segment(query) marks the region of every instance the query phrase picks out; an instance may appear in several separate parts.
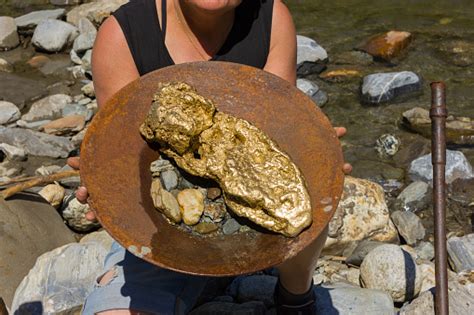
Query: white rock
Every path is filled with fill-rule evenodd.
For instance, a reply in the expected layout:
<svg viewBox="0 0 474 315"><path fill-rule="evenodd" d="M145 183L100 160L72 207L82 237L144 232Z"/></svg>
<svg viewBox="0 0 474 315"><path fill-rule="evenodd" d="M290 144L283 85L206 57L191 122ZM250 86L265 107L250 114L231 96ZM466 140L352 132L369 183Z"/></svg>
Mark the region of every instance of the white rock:
<svg viewBox="0 0 474 315"><path fill-rule="evenodd" d="M90 211L89 205L80 203L76 198L71 199L67 198L64 202L63 208L61 214L66 221L69 226L75 230L82 232L86 232L98 227L100 224L96 222L92 222L86 219L85 214Z"/></svg>
<svg viewBox="0 0 474 315"><path fill-rule="evenodd" d="M75 25L78 25L81 18L87 18L96 25L100 25L111 13L117 9L122 5L128 2L128 0L97 0L93 2L86 3L72 9L67 15L67 21Z"/></svg>
<svg viewBox="0 0 474 315"><path fill-rule="evenodd" d="M404 302L412 299L420 293L422 281L421 272L411 255L396 245L388 244L377 247L369 252L362 263L360 268L361 274L361 281L364 287L374 289L385 291L389 293L395 302Z"/></svg>
<svg viewBox="0 0 474 315"><path fill-rule="evenodd" d="M93 286L96 278L102 272L104 260L108 252L100 242L86 242L81 244L75 243L68 244L46 253L40 256L37 260L34 266L20 284L16 290L11 309L12 313L23 314L57 314L59 313L68 314L70 310L81 306L88 295L93 290Z"/></svg>
<svg viewBox="0 0 474 315"><path fill-rule="evenodd" d="M51 184L46 186L38 193L41 196L53 206L53 207L58 208L61 204L65 196L65 190L62 186L55 184Z"/></svg>
<svg viewBox="0 0 474 315"><path fill-rule="evenodd" d="M79 18L78 24L77 26L81 34L90 33L96 33L97 31L95 27L91 21L89 19L85 18L81 18L80 20Z"/></svg>
<svg viewBox="0 0 474 315"><path fill-rule="evenodd" d="M20 111L17 106L16 106L12 103L5 101L0 101L0 125L3 124L7 124L13 122L17 120L21 117Z"/></svg>
<svg viewBox="0 0 474 315"><path fill-rule="evenodd" d="M52 20L48 19L41 22L36 28L33 35L32 40L33 45L38 48L50 52L57 52L61 51L68 45L73 42L75 38L80 34L77 28L65 22L57 20Z"/></svg>
<svg viewBox="0 0 474 315"><path fill-rule="evenodd" d="M26 160L27 156L27 155L24 149L4 143L0 143L0 151L2 151L6 156L8 160L13 161L22 161Z"/></svg>
<svg viewBox="0 0 474 315"><path fill-rule="evenodd" d="M81 66L85 72L87 72L91 70L91 63L92 53L92 49L88 49L90 50L87 50L81 60L82 61L82 65Z"/></svg>
<svg viewBox="0 0 474 315"><path fill-rule="evenodd" d="M57 94L48 96L34 103L33 104L27 114L22 116L22 120L28 122L32 122L44 120L49 120L56 119L61 117L61 113L63 109L67 104L72 102L72 98L70 96L63 94Z"/></svg>
<svg viewBox="0 0 474 315"><path fill-rule="evenodd" d="M16 24L20 30L32 29L33 28L43 21L49 19L58 19L62 17L65 13L65 9L55 9L53 10L46 10L34 11L16 18L15 19Z"/></svg>
<svg viewBox="0 0 474 315"><path fill-rule="evenodd" d="M297 35L297 64L304 62L315 62L327 60L328 56L326 50L318 44L312 39L301 35Z"/></svg>
<svg viewBox="0 0 474 315"><path fill-rule="evenodd" d="M9 73L13 72L13 66L6 60L2 58L0 58L0 70L1 72L5 72Z"/></svg>
<svg viewBox="0 0 474 315"><path fill-rule="evenodd" d="M409 71L404 71L400 72L380 73L372 74L364 77L362 87L362 97L365 102L371 104L377 104L394 100L395 98L417 92L422 90L422 79L416 74Z"/></svg>
<svg viewBox="0 0 474 315"><path fill-rule="evenodd" d="M82 60L78 55L75 50L72 49L70 52L70 55L71 61L77 65L81 65L82 64Z"/></svg>
<svg viewBox="0 0 474 315"><path fill-rule="evenodd" d="M17 31L17 27L13 18L6 16L0 16L0 49L10 49L14 48L19 45L19 37Z"/></svg>
<svg viewBox="0 0 474 315"><path fill-rule="evenodd" d="M51 165L49 166L42 166L35 170L35 174L38 175L45 176L50 175L56 173L61 170L61 166L55 165Z"/></svg>
<svg viewBox="0 0 474 315"><path fill-rule="evenodd" d="M75 40L73 46L73 50L80 54L86 51L87 50L92 48L96 37L96 33L95 32L91 32L89 33L83 33L78 36Z"/></svg>
<svg viewBox="0 0 474 315"><path fill-rule="evenodd" d="M465 179L474 177L474 173L471 165L462 152L459 151L447 150L446 155L446 168L445 173L446 179L446 183L450 184L455 180L459 178ZM421 180L427 182L432 182L433 178L432 164L431 159L431 154L427 154L412 161L409 171L410 177L414 180Z"/></svg>
<svg viewBox="0 0 474 315"><path fill-rule="evenodd" d="M85 95L89 97L95 97L95 92L93 82L91 81L82 87L81 90L84 94Z"/></svg>
<svg viewBox="0 0 474 315"><path fill-rule="evenodd" d="M358 242L366 239L385 242L394 242L398 241L398 233L390 218L389 212L385 199L383 188L378 184L362 179L346 176L345 178L343 195L336 211L329 224L329 236L326 242L323 252L327 254L338 255L342 255L346 249L353 248Z"/></svg>
<svg viewBox="0 0 474 315"><path fill-rule="evenodd" d="M177 196L177 200L179 204L183 219L184 223L188 225L194 225L198 223L201 216L204 210L204 196L199 190L195 189L186 189L179 192Z"/></svg>
<svg viewBox="0 0 474 315"><path fill-rule="evenodd" d="M85 235L80 241L81 244L95 242L101 244L108 252L111 248L112 244L115 240L110 236L106 230L102 230L100 231L96 231Z"/></svg>
<svg viewBox="0 0 474 315"><path fill-rule="evenodd" d="M326 93L321 90L318 85L313 82L306 79L297 79L297 88L299 89L307 95L320 107L324 106L328 99Z"/></svg>

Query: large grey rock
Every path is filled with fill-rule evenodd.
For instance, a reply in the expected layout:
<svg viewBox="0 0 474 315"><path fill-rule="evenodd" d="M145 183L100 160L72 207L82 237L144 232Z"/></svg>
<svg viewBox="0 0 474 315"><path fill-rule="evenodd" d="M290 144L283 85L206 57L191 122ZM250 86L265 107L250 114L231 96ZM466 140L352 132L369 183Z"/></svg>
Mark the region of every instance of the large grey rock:
<svg viewBox="0 0 474 315"><path fill-rule="evenodd" d="M456 281L450 281L448 284L449 313L453 315L459 315L474 314L474 296L460 284ZM404 306L400 309L399 315L435 315L433 292L427 291L422 293L419 297L414 300L409 304Z"/></svg>
<svg viewBox="0 0 474 315"><path fill-rule="evenodd" d="M75 241L73 235L65 225L57 211L46 202L39 196L23 193L14 196L7 201L0 198L0 246L1 250L0 261L0 295L5 301L7 305L11 305L15 289L34 264L38 256L57 247Z"/></svg>
<svg viewBox="0 0 474 315"><path fill-rule="evenodd" d="M19 37L17 31L17 27L13 18L6 16L0 16L0 49L10 49L14 48L19 45Z"/></svg>
<svg viewBox="0 0 474 315"><path fill-rule="evenodd" d="M95 24L100 25L111 13L117 9L122 5L128 2L128 0L97 0L93 2L86 3L74 8L68 12L66 21L74 25L78 25L80 18L87 18Z"/></svg>
<svg viewBox="0 0 474 315"><path fill-rule="evenodd" d="M343 255L346 250L353 250L357 243L365 239L386 242L398 242L398 233L390 218L388 209L385 199L383 188L377 184L367 180L347 176L345 177L343 194L335 213L329 224L329 235L322 253L336 255Z"/></svg>
<svg viewBox="0 0 474 315"><path fill-rule="evenodd" d="M35 30L32 38L32 42L34 46L41 50L49 52L58 52L63 50L67 46L74 41L74 40L79 34L78 29L72 25L62 21L56 20L47 19L39 23Z"/></svg>
<svg viewBox="0 0 474 315"><path fill-rule="evenodd" d="M462 152L459 151L447 150L446 155L446 167L445 171L446 183L451 184L455 179L462 178L466 179L474 177L474 173L471 165ZM432 182L433 178L433 174L431 158L431 154L427 154L412 161L409 170L410 177L414 180L421 180L427 182Z"/></svg>
<svg viewBox="0 0 474 315"><path fill-rule="evenodd" d="M7 128L0 125L0 141L24 149L28 155L45 156L55 158L66 158L73 149L73 146L68 138L49 135L43 133L20 128Z"/></svg>
<svg viewBox="0 0 474 315"><path fill-rule="evenodd" d="M80 203L74 196L70 196L65 198L61 211L62 216L69 226L76 231L85 232L98 228L101 225L97 222L90 221L86 219L85 214L90 211L89 205Z"/></svg>
<svg viewBox="0 0 474 315"><path fill-rule="evenodd" d="M306 79L297 79L297 88L299 89L307 95L320 107L324 106L327 103L328 99L327 94L319 88L319 86L313 82Z"/></svg>
<svg viewBox="0 0 474 315"><path fill-rule="evenodd" d="M46 10L34 11L16 18L15 19L16 24L19 30L26 30L35 28L38 24L48 19L59 19L65 14L65 9L56 9L52 10Z"/></svg>
<svg viewBox="0 0 474 315"><path fill-rule="evenodd" d="M458 272L474 269L474 234L470 234L462 237L452 237L448 239L447 244L447 248L449 256L455 271Z"/></svg>
<svg viewBox="0 0 474 315"><path fill-rule="evenodd" d="M396 204L396 208L401 210L408 211L416 212L417 210L421 210L427 206L430 201L431 197L430 190L431 192L430 186L426 183L422 181L415 181L406 187L397 197Z"/></svg>
<svg viewBox="0 0 474 315"><path fill-rule="evenodd" d="M80 20L79 18L78 24L77 26L81 34L92 33L97 33L97 31L94 25L89 19L85 18L81 18Z"/></svg>
<svg viewBox="0 0 474 315"><path fill-rule="evenodd" d="M75 40L73 45L73 49L76 53L80 54L92 48L96 37L96 32L90 32L88 33L83 33L78 36Z"/></svg>
<svg viewBox="0 0 474 315"><path fill-rule="evenodd" d="M22 120L27 122L31 122L43 120L51 120L56 119L61 117L62 111L67 104L72 102L72 98L70 96L63 94L55 94L41 99L33 104L27 114L22 116Z"/></svg>
<svg viewBox="0 0 474 315"><path fill-rule="evenodd" d="M4 101L0 101L0 125L5 124L7 124L13 122L17 120L21 117L20 111L17 106L12 103Z"/></svg>
<svg viewBox="0 0 474 315"><path fill-rule="evenodd" d="M425 229L422 223L420 218L415 214L409 211L396 211L392 213L391 218L393 222L397 228L400 234L406 242L406 243L410 245L414 245L418 240L422 240L425 236Z"/></svg>
<svg viewBox="0 0 474 315"><path fill-rule="evenodd" d="M316 295L316 314L333 315L350 315L394 315L394 307L392 299L388 293L377 290L365 289L353 286L337 284L336 285L318 286L313 289Z"/></svg>
<svg viewBox="0 0 474 315"><path fill-rule="evenodd" d="M402 96L406 96L422 90L422 79L416 74L409 71L404 71L402 72L378 73L369 75L363 78L362 93L363 101L370 104L377 104L391 101Z"/></svg>
<svg viewBox="0 0 474 315"><path fill-rule="evenodd" d="M266 308L263 302L257 301L251 301L244 303L240 304L228 302L212 302L206 303L200 306L189 313L191 315L266 315Z"/></svg>
<svg viewBox="0 0 474 315"><path fill-rule="evenodd" d="M304 62L313 62L323 61L328 59L328 55L325 49L318 44L317 42L310 38L301 35L297 35L297 64L300 64Z"/></svg>
<svg viewBox="0 0 474 315"><path fill-rule="evenodd" d="M23 161L27 158L25 150L21 148L7 144L8 143L0 143L0 151L2 151L6 156L8 160L13 161Z"/></svg>
<svg viewBox="0 0 474 315"><path fill-rule="evenodd" d="M46 253L39 257L34 266L20 284L16 290L14 299L12 305L12 311L16 314L50 314L67 313L68 311L75 310L82 305L85 299L93 289L95 280L102 270L105 257L109 250L104 248L101 243L93 242L86 242L81 244L75 243L68 244Z"/></svg>
<svg viewBox="0 0 474 315"><path fill-rule="evenodd" d="M422 275L418 266L411 255L396 245L387 244L378 247L369 252L362 263L360 268L361 274L361 281L364 287L374 289L385 291L389 293L395 302L402 302L409 301L420 293L422 281Z"/></svg>

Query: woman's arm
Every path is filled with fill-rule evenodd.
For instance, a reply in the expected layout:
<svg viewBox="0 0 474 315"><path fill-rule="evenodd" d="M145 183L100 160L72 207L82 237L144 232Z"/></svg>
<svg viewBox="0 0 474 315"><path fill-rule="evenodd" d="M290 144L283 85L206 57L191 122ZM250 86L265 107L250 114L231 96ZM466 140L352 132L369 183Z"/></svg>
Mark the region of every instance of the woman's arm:
<svg viewBox="0 0 474 315"><path fill-rule="evenodd" d="M92 61L92 70L94 82L95 93L99 108L114 94L123 87L134 80L139 78L139 74L128 46L127 42L120 26L115 18L111 16L104 22L100 28L93 48Z"/></svg>

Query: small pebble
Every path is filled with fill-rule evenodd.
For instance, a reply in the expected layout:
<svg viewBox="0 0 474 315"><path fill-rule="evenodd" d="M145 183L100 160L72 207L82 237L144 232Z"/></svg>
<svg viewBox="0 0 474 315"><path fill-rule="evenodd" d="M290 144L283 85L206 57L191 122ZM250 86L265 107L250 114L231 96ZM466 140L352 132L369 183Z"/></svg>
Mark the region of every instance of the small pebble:
<svg viewBox="0 0 474 315"><path fill-rule="evenodd" d="M211 200L214 200L221 196L221 189L217 187L212 187L208 189L207 190L207 198Z"/></svg>
<svg viewBox="0 0 474 315"><path fill-rule="evenodd" d="M229 235L239 231L239 230L241 226L235 219L231 218L232 219L227 220L223 226L223 232L225 235Z"/></svg>

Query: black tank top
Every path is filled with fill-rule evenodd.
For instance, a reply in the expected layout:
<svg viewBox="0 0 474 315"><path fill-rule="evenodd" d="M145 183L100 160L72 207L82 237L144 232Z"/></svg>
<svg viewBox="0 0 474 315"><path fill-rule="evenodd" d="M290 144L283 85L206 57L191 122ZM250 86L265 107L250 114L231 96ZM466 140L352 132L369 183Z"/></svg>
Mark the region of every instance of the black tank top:
<svg viewBox="0 0 474 315"><path fill-rule="evenodd" d="M113 13L123 31L135 63L140 75L174 64L172 59L165 45L166 27L166 0L162 0L162 30L160 27L155 0L132 0ZM266 63L269 52L273 9L273 0L245 0L236 8L234 23L228 36L221 48L211 60L225 61L248 65L262 69Z"/></svg>

